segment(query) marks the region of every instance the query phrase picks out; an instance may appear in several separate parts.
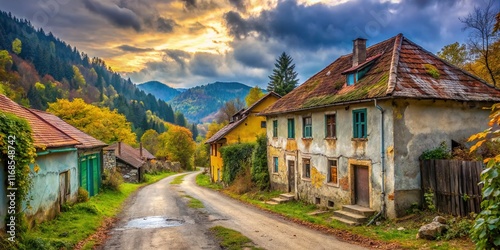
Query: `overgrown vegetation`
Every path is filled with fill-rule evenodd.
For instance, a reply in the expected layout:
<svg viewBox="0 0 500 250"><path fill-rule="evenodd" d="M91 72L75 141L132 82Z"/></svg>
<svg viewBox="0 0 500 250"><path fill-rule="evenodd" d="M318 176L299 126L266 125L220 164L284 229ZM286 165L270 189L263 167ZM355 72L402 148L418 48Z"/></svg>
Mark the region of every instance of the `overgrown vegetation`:
<svg viewBox="0 0 500 250"><path fill-rule="evenodd" d="M219 183L215 183L211 182L210 177L209 175L201 173L196 176L196 181L197 185L204 187L210 188L216 190L220 190L224 187Z"/></svg>
<svg viewBox="0 0 500 250"><path fill-rule="evenodd" d="M247 166L251 166L251 161L253 149L255 145L254 143L240 143L226 146L221 148L221 152L224 165L222 175L222 179L225 183L229 184L233 182L239 172Z"/></svg>
<svg viewBox="0 0 500 250"><path fill-rule="evenodd" d="M204 208L204 207L203 203L199 200L189 195L185 195L183 196L189 199L188 206L188 207L193 208Z"/></svg>
<svg viewBox="0 0 500 250"><path fill-rule="evenodd" d="M421 160L442 159L450 159L451 157L450 151L448 149L445 142L443 140L439 146L433 149L428 150L424 151L420 157Z"/></svg>
<svg viewBox="0 0 500 250"><path fill-rule="evenodd" d="M262 249L260 248L256 248L250 239L239 232L231 229L220 226L216 226L209 229L215 236L219 242L220 246L224 249L232 250L247 249Z"/></svg>
<svg viewBox="0 0 500 250"><path fill-rule="evenodd" d="M12 241L17 241L27 231L27 225L21 204L25 201L29 207L30 200L27 196L32 185L32 176L29 164L33 163L36 156L36 149L35 149L30 126L26 120L7 113L0 112L0 161L2 161L5 169L3 170L8 176L5 182L7 189L12 188L15 190L9 190L9 193L14 193L13 200L9 200L9 206L15 206L12 214L9 209L7 216L5 216L5 222L7 226L6 230ZM10 220L13 216L14 220Z"/></svg>
<svg viewBox="0 0 500 250"><path fill-rule="evenodd" d="M424 68L425 68L427 73L431 76L436 79L439 79L440 75L439 71L434 65L428 64L424 64Z"/></svg>
<svg viewBox="0 0 500 250"><path fill-rule="evenodd" d="M268 167L267 162L267 138L265 134L261 134L257 138L256 146L252 155L252 165L251 172L252 180L260 190L265 190L269 189L269 185L270 180Z"/></svg>
<svg viewBox="0 0 500 250"><path fill-rule="evenodd" d="M113 171L108 169L104 169L104 175L105 177L102 183L103 188L106 189L114 190L118 190L120 186L124 181L122 176L119 172L115 170Z"/></svg>
<svg viewBox="0 0 500 250"><path fill-rule="evenodd" d="M184 174L177 176L174 178L175 179L171 181L170 184L174 185L178 185L182 183L183 182L183 178L188 174Z"/></svg>

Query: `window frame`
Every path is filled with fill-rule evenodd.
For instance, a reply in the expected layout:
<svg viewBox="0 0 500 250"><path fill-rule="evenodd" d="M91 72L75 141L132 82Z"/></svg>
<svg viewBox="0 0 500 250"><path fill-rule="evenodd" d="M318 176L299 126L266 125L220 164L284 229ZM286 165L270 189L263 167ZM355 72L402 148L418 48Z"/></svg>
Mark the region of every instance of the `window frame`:
<svg viewBox="0 0 500 250"><path fill-rule="evenodd" d="M336 113L331 113L333 114L325 114L325 138L334 139L338 138L337 137L336 134L336 127L337 129L336 122ZM329 127L329 123L328 118L333 116L333 129L331 129L332 135L329 135L329 131L330 131Z"/></svg>
<svg viewBox="0 0 500 250"><path fill-rule="evenodd" d="M303 117L303 138L312 138L312 133L313 135L312 128L312 116L306 116L308 117ZM305 134L308 132L306 131L309 131L309 135ZM310 123L306 123L309 119Z"/></svg>
<svg viewBox="0 0 500 250"><path fill-rule="evenodd" d="M273 128L272 132L273 134L273 138L277 138L278 136L278 120L273 120Z"/></svg>
<svg viewBox="0 0 500 250"><path fill-rule="evenodd" d="M278 173L279 169L279 158L275 156L274 158L273 156L273 173Z"/></svg>
<svg viewBox="0 0 500 250"><path fill-rule="evenodd" d="M294 118L288 118L287 121L287 126L288 128L287 133L288 131L287 135L287 138L290 139L295 139L295 127Z"/></svg>
<svg viewBox="0 0 500 250"><path fill-rule="evenodd" d="M327 183L331 185L337 186L339 185L338 176L338 159L334 158L328 158L327 161ZM335 180L332 179L332 166L334 166L335 170L335 176L336 176ZM336 164L332 165L334 164L330 164L334 162Z"/></svg>
<svg viewBox="0 0 500 250"><path fill-rule="evenodd" d="M267 126L267 122L265 121L261 121L261 128L266 128Z"/></svg>
<svg viewBox="0 0 500 250"><path fill-rule="evenodd" d="M310 179L311 177L311 159L309 158L303 158L302 161L302 178L306 179ZM309 165L308 166L308 167L305 166Z"/></svg>
<svg viewBox="0 0 500 250"><path fill-rule="evenodd" d="M366 139L367 137L367 131L368 123L367 110L368 109L365 108L361 109L356 109L352 111L353 117L353 138L356 139ZM363 115L364 120L360 121L362 116L360 115Z"/></svg>

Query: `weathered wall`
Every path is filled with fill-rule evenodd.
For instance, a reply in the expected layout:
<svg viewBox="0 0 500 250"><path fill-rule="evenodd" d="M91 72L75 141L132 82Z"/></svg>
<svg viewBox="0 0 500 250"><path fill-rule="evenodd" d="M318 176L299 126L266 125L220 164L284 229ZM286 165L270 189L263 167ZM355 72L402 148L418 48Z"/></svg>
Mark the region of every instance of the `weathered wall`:
<svg viewBox="0 0 500 250"><path fill-rule="evenodd" d="M59 174L65 171L69 171L70 189L69 201L72 202L76 201L79 184L77 168L78 158L77 151L76 151L57 153L51 153L47 155L39 156L35 159L35 164L32 164L31 169L33 171L37 165L39 168L38 172L34 175L33 186L28 195L34 199L30 201L30 208L25 209L28 221L37 223L54 218L56 214L60 211L59 204L59 187L60 183L59 178Z"/></svg>
<svg viewBox="0 0 500 250"><path fill-rule="evenodd" d="M273 187L280 186L288 186L288 171L286 164L287 159L295 159L296 165L296 188L298 197L312 203L317 203L319 197L319 205L326 206L333 203L337 209L342 205L353 203L352 190L353 177L351 175L353 162L360 161L371 168L370 181L370 207L376 210L381 208L381 147L380 126L381 112L375 108L373 101L369 103L335 107L324 109L319 109L309 113L305 112L267 118L268 154L268 163ZM353 140L353 121L352 110L367 108L367 140ZM325 114L336 114L337 130L337 137L333 139L325 139ZM338 172L338 184L327 183L327 164L329 159L337 160ZM302 138L303 130L302 117L312 116L312 139ZM287 121L290 117L295 119L295 139L287 139ZM311 167L311 177L305 179L303 171L303 161L306 158L310 159ZM393 131L391 117L386 115L384 121L385 131ZM278 138L272 138L272 121L278 119ZM272 157L279 156L279 173L273 173ZM385 148L393 147L392 142L392 133L385 133ZM391 109L390 102L378 102L385 109ZM392 171L392 160L387 160L386 165L387 171ZM390 188L391 180L386 180L386 188ZM391 157L390 153L385 157Z"/></svg>
<svg viewBox="0 0 500 250"><path fill-rule="evenodd" d="M112 150L103 150L103 164L104 170L114 171L116 168L116 160L115 151L114 149Z"/></svg>
<svg viewBox="0 0 500 250"><path fill-rule="evenodd" d="M216 156L214 151L211 150L210 162L211 166L210 171L211 169L211 177L212 181L216 182L221 181L222 175L222 169L223 163L220 151L220 144L217 144Z"/></svg>
<svg viewBox="0 0 500 250"><path fill-rule="evenodd" d="M118 159L116 163L116 167L117 171L121 174L125 182L138 183L142 181L144 173L144 170L141 168L138 169L131 166L123 162Z"/></svg>
<svg viewBox="0 0 500 250"><path fill-rule="evenodd" d="M396 167L394 172L395 186L394 198L395 200L395 216L401 216L411 204L420 202L420 182L419 157L424 151L438 147L441 142L445 142L449 149L451 146L451 139L461 143L472 134L482 131L487 128L489 110L482 108L491 106L491 104L466 103L450 101L414 100L399 100L394 102L393 117L394 115L394 152L395 156L394 163Z"/></svg>

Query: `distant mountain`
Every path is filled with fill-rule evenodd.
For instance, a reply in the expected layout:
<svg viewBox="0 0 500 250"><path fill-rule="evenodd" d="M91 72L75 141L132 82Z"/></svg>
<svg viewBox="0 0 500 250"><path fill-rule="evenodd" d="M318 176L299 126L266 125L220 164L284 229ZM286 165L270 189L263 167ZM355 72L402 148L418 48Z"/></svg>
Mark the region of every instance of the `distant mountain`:
<svg viewBox="0 0 500 250"><path fill-rule="evenodd" d="M176 89L157 81L150 81L137 85L138 88L146 93L149 93L154 95L158 98L162 100L167 102L171 100L182 92L184 92L185 91L180 91L180 89Z"/></svg>
<svg viewBox="0 0 500 250"><path fill-rule="evenodd" d="M208 116L213 116L224 103L232 99L239 98L244 101L244 99L249 92L251 87L241 83L235 82L216 82L191 88L180 94L169 102L174 109L183 113L186 118L191 122L199 122Z"/></svg>
<svg viewBox="0 0 500 250"><path fill-rule="evenodd" d="M187 91L189 89L187 88L177 88L175 89L182 93L183 92Z"/></svg>

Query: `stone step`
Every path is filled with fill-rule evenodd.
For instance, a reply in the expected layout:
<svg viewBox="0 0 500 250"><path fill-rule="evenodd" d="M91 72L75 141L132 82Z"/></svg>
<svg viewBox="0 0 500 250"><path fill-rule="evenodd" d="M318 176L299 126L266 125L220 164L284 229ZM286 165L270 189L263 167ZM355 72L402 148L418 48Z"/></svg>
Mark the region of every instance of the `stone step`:
<svg viewBox="0 0 500 250"><path fill-rule="evenodd" d="M331 218L331 219L336 220L348 225L353 226L357 226L362 224L360 223L346 219L340 217L334 216L332 217Z"/></svg>
<svg viewBox="0 0 500 250"><path fill-rule="evenodd" d="M282 198L285 198L290 200L294 200L295 198L295 194L293 193L282 193L284 194L280 194L281 199Z"/></svg>
<svg viewBox="0 0 500 250"><path fill-rule="evenodd" d="M365 217L370 217L376 213L377 212L369 208L364 207L357 205L343 205L342 208L343 211L345 211L356 214L361 215Z"/></svg>
<svg viewBox="0 0 500 250"><path fill-rule="evenodd" d="M334 211L334 217L339 217L344 219L359 223L363 223L367 221L368 219L368 217L354 213L353 213L346 211L340 210Z"/></svg>
<svg viewBox="0 0 500 250"><path fill-rule="evenodd" d="M277 197L273 198L270 200L278 203L283 203L288 202L291 200L289 199L280 197Z"/></svg>

